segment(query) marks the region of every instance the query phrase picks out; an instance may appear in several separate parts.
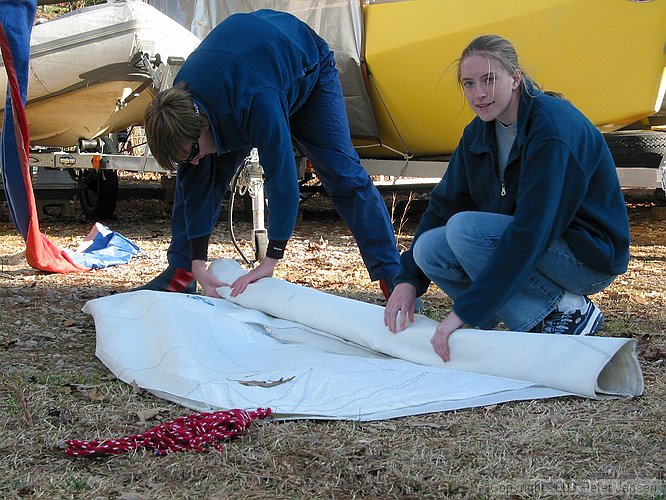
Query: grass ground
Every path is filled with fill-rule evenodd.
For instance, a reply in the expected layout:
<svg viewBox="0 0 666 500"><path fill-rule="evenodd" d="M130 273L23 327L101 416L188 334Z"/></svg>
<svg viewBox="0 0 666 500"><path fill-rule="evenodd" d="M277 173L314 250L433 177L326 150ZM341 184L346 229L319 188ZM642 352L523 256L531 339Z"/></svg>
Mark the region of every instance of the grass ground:
<svg viewBox="0 0 666 500"><path fill-rule="evenodd" d="M643 397L598 401L574 397L512 403L370 423L306 421L254 423L247 434L227 443L225 453L177 453L158 458L145 451L98 459L73 459L64 454L65 439L118 437L139 432L190 412L118 381L95 357L95 331L92 318L80 311L86 300L125 290L144 282L163 269L170 227L161 202L153 200L124 200L119 203L116 220L107 223L139 245L145 252L129 264L104 270L72 275L47 275L31 269L19 254L25 247L5 214L0 219L0 495L5 498L311 498L439 498L443 496L478 498L504 496L536 498L579 494L603 497L664 498L666 389L666 220L654 218L660 209L653 196L628 198L632 235L630 270L605 291L593 297L608 317L603 335L635 337L646 388ZM322 290L375 303L383 303L377 283L369 283L351 236L327 204L308 200L285 262L280 266L277 276ZM73 249L90 226L72 206L69 215L42 220L42 230L61 246ZM450 301L433 287L425 297L425 314L437 319L450 309ZM221 224L212 240L211 257L234 256L226 229ZM408 245L416 223L411 219L400 225L400 244Z"/></svg>

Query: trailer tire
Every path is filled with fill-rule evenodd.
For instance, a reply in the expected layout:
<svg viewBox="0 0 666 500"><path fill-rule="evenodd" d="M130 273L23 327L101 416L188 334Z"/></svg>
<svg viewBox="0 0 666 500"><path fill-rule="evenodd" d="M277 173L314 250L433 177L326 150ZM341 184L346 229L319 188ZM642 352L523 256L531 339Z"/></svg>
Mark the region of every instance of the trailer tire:
<svg viewBox="0 0 666 500"><path fill-rule="evenodd" d="M97 170L87 169L79 172L77 176L78 180L77 188L80 205L83 213L87 219L92 220L108 219L113 217L118 199L118 195L119 185L117 172L113 170ZM118 152L117 146L109 137L103 137L104 147L103 152L113 154Z"/></svg>
<svg viewBox="0 0 666 500"><path fill-rule="evenodd" d="M118 177L116 171L106 170L97 171L95 170L84 170L79 174L78 187L78 195L81 208L85 216L90 220L108 219L113 217L118 197Z"/></svg>
<svg viewBox="0 0 666 500"><path fill-rule="evenodd" d="M666 132L643 130L630 130L605 133L604 137L608 145L614 159L616 167L636 167L657 168L666 152Z"/></svg>

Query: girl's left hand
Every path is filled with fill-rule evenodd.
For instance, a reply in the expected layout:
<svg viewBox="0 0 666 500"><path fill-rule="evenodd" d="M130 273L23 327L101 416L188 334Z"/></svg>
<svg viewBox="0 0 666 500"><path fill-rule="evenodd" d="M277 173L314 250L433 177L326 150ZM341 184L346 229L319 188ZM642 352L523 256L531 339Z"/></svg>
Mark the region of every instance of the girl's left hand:
<svg viewBox="0 0 666 500"><path fill-rule="evenodd" d="M455 312L451 312L446 318L439 323L431 340L431 343L435 351L445 363L450 360L451 356L449 344L449 338L454 331L462 327L464 323L456 314Z"/></svg>
<svg viewBox="0 0 666 500"><path fill-rule="evenodd" d="M266 257L259 265L248 273L240 277L230 285L231 291L230 296L235 297L243 293L248 285L265 277L271 277L277 264L278 260L268 257Z"/></svg>

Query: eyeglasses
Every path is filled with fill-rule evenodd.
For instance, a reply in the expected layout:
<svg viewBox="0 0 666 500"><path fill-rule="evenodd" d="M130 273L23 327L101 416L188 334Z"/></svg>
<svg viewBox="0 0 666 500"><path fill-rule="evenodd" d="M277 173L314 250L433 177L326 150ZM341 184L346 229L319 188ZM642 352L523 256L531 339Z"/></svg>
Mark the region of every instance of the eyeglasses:
<svg viewBox="0 0 666 500"><path fill-rule="evenodd" d="M195 158L199 156L200 150L199 141L199 137L195 138L192 144L191 152L190 153L186 159L178 163L188 163L195 159Z"/></svg>
<svg viewBox="0 0 666 500"><path fill-rule="evenodd" d="M199 137L194 139L192 145L191 150L188 156L184 160L180 161L171 160L171 162L173 169L177 169L180 166L186 163L190 162L199 156L200 152Z"/></svg>

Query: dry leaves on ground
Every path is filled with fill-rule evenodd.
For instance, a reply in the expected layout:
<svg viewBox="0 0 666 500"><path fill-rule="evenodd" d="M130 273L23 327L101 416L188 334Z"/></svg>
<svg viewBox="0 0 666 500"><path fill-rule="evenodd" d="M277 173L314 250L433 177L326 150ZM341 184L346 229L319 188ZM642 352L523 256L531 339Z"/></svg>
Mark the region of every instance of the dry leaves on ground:
<svg viewBox="0 0 666 500"><path fill-rule="evenodd" d="M561 495L565 487L609 487L616 497L633 496L639 487L649 497L664 480L666 385L664 381L666 342L666 221L652 218L652 208L659 203L650 196L628 200L632 234L632 258L629 271L595 298L608 317L603 335L636 337L646 385L644 397L596 402L576 397L520 402L378 422L289 421L254 425L247 434L226 444L226 453L187 453L156 457L144 452L96 460L67 458L63 452L65 440L118 437L136 433L190 412L116 380L95 357L95 330L92 318L80 311L87 300L129 289L150 279L164 268L170 229L163 204L155 200L125 200L118 203L117 218L107 224L138 244L144 252L127 265L74 275L47 275L29 268L20 254L24 245L7 218L0 219L0 470L0 494L4 497L164 498L281 497L487 497L496 496L535 497ZM324 198L309 199L285 260L276 275L296 283L382 305L378 284L369 282L353 239ZM70 215L42 220L42 230L61 246L73 249L90 228L73 206ZM438 319L450 309L450 300L433 287L425 297L425 314ZM211 241L211 257L235 256L225 224L221 223ZM416 225L414 218L400 224L400 244L407 247ZM247 234L248 225L237 230Z"/></svg>

